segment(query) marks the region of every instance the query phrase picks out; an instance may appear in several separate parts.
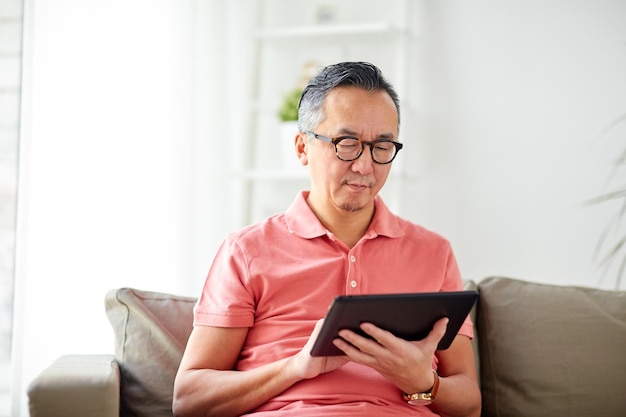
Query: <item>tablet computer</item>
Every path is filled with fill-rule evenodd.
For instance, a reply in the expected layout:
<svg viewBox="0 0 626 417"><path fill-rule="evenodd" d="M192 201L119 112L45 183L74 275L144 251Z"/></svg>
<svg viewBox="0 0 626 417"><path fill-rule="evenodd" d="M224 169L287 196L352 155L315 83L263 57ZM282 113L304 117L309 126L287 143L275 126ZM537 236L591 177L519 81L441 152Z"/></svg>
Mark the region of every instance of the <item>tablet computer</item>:
<svg viewBox="0 0 626 417"><path fill-rule="evenodd" d="M349 329L363 336L368 337L359 327L362 322L369 322L392 333L396 336L411 341L420 340L427 336L436 321L446 316L449 320L446 332L438 345L438 350L444 350L449 347L478 297L478 291L456 291L454 292L419 293L386 294L339 296L334 299L328 311L322 328L311 351L311 356L330 356L343 355L344 353L332 344L332 340L338 337L339 329Z"/></svg>

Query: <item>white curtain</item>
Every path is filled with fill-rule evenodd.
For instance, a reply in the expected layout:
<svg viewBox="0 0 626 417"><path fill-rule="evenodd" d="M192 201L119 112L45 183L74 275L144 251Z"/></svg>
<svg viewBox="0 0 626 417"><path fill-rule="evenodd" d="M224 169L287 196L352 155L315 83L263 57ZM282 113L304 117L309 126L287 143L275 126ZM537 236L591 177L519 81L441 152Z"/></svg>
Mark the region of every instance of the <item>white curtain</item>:
<svg viewBox="0 0 626 417"><path fill-rule="evenodd" d="M242 41L229 32L242 27L229 25L233 18L246 27L246 2L182 0L26 0L24 44L22 131L20 143L16 277L16 296L13 351L13 416L28 415L25 394L28 383L58 356L70 353L113 353L112 333L104 313L103 300L106 290L122 286L193 295L197 294L216 247L232 225L228 216L228 184L223 178L228 169L230 107L228 96L246 93L237 87L238 70L228 72L228 65L235 63L239 69L246 55L233 56L229 50L245 51L245 45L232 45ZM210 196L224 196L224 200L210 199Z"/></svg>

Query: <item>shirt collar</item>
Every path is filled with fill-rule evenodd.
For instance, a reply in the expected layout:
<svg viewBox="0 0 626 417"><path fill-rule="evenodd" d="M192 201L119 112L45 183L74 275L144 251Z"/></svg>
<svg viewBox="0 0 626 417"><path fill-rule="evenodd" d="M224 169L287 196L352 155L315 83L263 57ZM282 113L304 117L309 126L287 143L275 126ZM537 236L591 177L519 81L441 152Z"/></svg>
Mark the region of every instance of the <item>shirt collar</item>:
<svg viewBox="0 0 626 417"><path fill-rule="evenodd" d="M285 212L285 219L289 232L294 233L304 238L310 239L329 234L329 231L324 227L308 205L306 201L309 195L309 191L302 191L296 197L292 204ZM390 211L380 196L376 196L374 201L375 207L375 213L371 223L365 235L368 239L381 235L393 238L403 236L404 232L399 223L397 216Z"/></svg>

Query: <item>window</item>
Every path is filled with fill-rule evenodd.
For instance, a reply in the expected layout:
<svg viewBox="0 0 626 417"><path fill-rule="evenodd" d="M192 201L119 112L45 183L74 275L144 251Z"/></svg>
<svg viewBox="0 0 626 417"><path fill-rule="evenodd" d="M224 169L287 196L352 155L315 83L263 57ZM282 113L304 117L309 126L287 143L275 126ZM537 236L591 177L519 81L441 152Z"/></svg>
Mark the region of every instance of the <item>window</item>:
<svg viewBox="0 0 626 417"><path fill-rule="evenodd" d="M10 367L12 335L15 243L18 153L21 66L22 0L13 0L0 4L0 286L1 290L0 295L0 416L9 416L11 407L10 396L11 365Z"/></svg>

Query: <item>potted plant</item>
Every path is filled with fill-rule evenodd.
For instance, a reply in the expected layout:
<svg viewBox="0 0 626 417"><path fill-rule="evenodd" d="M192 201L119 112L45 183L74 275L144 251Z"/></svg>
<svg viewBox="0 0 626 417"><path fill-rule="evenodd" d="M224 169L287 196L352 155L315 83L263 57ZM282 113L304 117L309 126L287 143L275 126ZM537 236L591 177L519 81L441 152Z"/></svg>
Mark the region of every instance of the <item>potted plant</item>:
<svg viewBox="0 0 626 417"><path fill-rule="evenodd" d="M297 123L298 117L298 106L302 91L300 88L294 88L285 95L278 112L278 116L281 122L280 133L280 139L283 152L284 166L289 169L294 168L302 168L295 154L294 141L298 131Z"/></svg>
<svg viewBox="0 0 626 417"><path fill-rule="evenodd" d="M602 271L602 276L606 275L613 264L618 263L615 277L614 288L618 291L622 285L622 280L626 271L626 231L623 223L626 216L626 184L620 182L618 186L612 190L599 196L589 200L589 204L595 204L617 202L617 210L615 214L609 221L598 239L596 247L595 256ZM618 170L626 168L626 147L614 162L614 165L610 173L609 180L616 175ZM626 112L616 119L603 131L602 136L607 134L621 124L626 122Z"/></svg>
<svg viewBox="0 0 626 417"><path fill-rule="evenodd" d="M284 96L283 101L278 113L280 120L284 122L288 122L297 121L298 117L298 106L302 91L300 88L294 88Z"/></svg>

